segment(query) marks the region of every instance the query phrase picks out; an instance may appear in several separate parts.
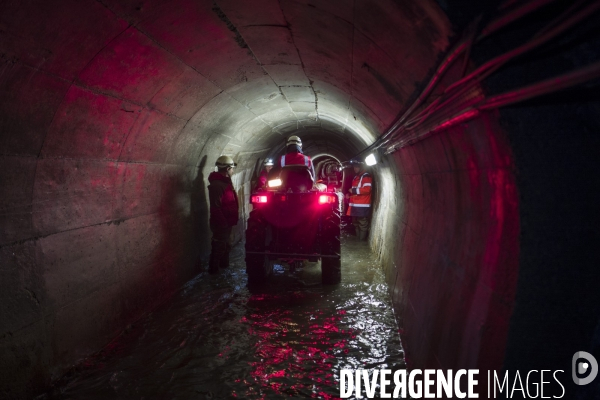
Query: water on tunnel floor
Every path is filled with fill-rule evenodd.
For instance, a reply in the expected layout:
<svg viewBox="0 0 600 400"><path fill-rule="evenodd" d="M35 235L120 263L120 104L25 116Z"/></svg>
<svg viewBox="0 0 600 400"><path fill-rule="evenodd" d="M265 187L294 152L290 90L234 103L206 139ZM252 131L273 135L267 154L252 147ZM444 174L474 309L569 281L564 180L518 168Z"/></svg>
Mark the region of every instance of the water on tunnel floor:
<svg viewBox="0 0 600 400"><path fill-rule="evenodd" d="M129 328L116 340L98 354L85 360L59 381L50 393L42 397L53 399L204 399L246 398L251 399L310 398L339 398L339 369L405 368L403 352L384 277L367 244L345 235L342 239L342 281L340 285L324 286L320 283L320 263L308 263L292 272L287 264L276 264L274 273L266 287L247 289L243 245L235 246L231 259L232 265L215 276L202 273L186 285L177 295Z"/></svg>

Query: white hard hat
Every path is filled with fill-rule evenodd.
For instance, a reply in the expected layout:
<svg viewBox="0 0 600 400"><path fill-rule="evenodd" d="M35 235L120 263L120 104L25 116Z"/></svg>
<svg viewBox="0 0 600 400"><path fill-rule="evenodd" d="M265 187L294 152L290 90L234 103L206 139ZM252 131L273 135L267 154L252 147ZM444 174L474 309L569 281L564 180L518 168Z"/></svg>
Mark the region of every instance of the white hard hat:
<svg viewBox="0 0 600 400"><path fill-rule="evenodd" d="M297 136L290 136L287 141L286 146L296 144L294 145L299 145L297 146L302 147L302 143L301 139Z"/></svg>
<svg viewBox="0 0 600 400"><path fill-rule="evenodd" d="M267 158L264 163L265 166L274 166L274 162L273 159L269 158Z"/></svg>
<svg viewBox="0 0 600 400"><path fill-rule="evenodd" d="M222 155L217 160L215 164L218 168L234 167L237 166L237 165L230 156Z"/></svg>

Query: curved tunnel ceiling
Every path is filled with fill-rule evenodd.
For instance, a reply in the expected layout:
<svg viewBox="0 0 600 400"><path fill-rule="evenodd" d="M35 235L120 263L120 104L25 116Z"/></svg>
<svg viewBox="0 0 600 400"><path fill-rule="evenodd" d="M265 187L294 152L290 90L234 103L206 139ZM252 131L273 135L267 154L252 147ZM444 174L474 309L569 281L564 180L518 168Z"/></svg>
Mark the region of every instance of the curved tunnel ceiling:
<svg viewBox="0 0 600 400"><path fill-rule="evenodd" d="M29 154L46 158L60 157L196 165L202 152L215 158L221 153L239 156L242 162L247 154L263 155L282 148L284 138L293 132L322 140L314 141L315 152L329 152L343 159L370 143L396 117L406 101L448 44L449 24L433 2L356 2L355 6L347 2L269 1L254 3L227 1L210 2L178 1L125 2L115 1L61 2L61 7L40 3L33 9L16 4L4 4L2 25L6 31L20 34L3 36L3 43L20 64L4 72L11 78L11 92L41 100L29 102L30 108L13 109L16 121L29 123L27 144L8 136L2 146L7 154Z"/></svg>

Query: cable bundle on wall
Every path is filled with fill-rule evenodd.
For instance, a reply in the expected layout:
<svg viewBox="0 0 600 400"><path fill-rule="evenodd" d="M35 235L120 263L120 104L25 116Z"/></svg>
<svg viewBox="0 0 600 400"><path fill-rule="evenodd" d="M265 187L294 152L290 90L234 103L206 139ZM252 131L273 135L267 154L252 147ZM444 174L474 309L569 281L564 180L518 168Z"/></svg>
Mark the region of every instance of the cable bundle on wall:
<svg viewBox="0 0 600 400"><path fill-rule="evenodd" d="M464 77L471 49L478 42L510 24L556 0L539 0L520 5L489 23L476 36L477 26L481 18L476 19L467 29L461 41L452 49L440 64L425 88L415 101L410 106L377 141L359 154L365 154L379 149L388 154L451 126L476 117L480 112L501 107L560 90L600 77L600 62L536 83L507 92L487 99L481 88L481 83L509 62L558 37L569 29L588 18L600 9L600 1L591 1L579 0L572 4L559 16L541 29L523 44L486 62ZM448 85L440 95L425 105L450 68L463 56L462 77ZM509 0L498 8L502 10L512 7L515 1Z"/></svg>

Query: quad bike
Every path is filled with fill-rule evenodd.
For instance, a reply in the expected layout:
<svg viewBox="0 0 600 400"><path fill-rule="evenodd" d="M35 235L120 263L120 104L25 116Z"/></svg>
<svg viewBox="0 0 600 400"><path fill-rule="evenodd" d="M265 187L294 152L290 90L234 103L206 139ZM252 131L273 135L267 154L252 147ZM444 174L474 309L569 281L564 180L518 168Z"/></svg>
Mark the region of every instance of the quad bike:
<svg viewBox="0 0 600 400"><path fill-rule="evenodd" d="M322 281L325 285L339 283L341 279L340 214L340 200L337 193L321 191L314 187L308 169L300 166L282 168L278 179L269 181L269 189L252 193L251 200L253 207L249 217L245 234L246 266L249 285L264 283L271 274L275 260L288 260L294 265L305 260L313 262L321 260Z"/></svg>

